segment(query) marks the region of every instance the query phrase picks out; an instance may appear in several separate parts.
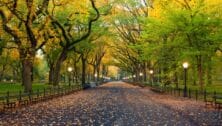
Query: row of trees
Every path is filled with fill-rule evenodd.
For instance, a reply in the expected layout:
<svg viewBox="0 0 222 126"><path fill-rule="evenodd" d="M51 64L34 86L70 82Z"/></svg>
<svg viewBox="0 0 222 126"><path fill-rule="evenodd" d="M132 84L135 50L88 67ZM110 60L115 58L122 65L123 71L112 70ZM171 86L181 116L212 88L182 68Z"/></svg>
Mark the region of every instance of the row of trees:
<svg viewBox="0 0 222 126"><path fill-rule="evenodd" d="M117 52L121 54L117 56L119 60L118 64L121 68L132 75L136 75L135 81L138 81L140 72L142 72L144 76L145 81L149 70L154 70L157 79L165 84L174 83L178 86L183 74L182 73L182 62L187 61L190 65L190 82L196 85L198 82L198 84L202 90L204 84L211 84L213 79L217 77L215 71L221 72L220 70L221 60L222 38L222 22L220 1L194 0L186 0L150 1L136 1L128 0L127 2L123 0L121 3L123 13L116 15L120 17L115 21L116 29L119 33L119 39L122 41L121 46L116 47Z"/></svg>
<svg viewBox="0 0 222 126"><path fill-rule="evenodd" d="M67 67L71 66L74 80L81 79L83 84L87 81L91 79L95 81L102 75L107 75L107 65L116 65L125 73L134 76L134 81L139 81L143 75L143 81L147 81L149 70L154 70L155 79L165 84L174 83L178 85L182 77L182 62L189 61L190 67L189 74L193 76L188 80L194 84L199 83L201 89L205 83L210 84L217 77L215 73L221 69L221 49L222 44L221 29L222 25L220 1L198 0L169 0L165 1L159 0L127 0L97 1L95 4L94 0L75 1L63 0L59 1L53 0L14 0L4 1L0 1L0 13L1 17L0 24L1 39L0 46L1 59L0 78L9 70L15 75L21 73L22 81L26 91L31 90L31 84L33 79L33 75L40 74L38 65L44 62L49 70L48 80L51 85L58 85L61 75L67 72ZM40 52L44 54L44 59L36 58L36 52ZM48 71L43 68L42 71ZM13 56L10 52L14 52Z"/></svg>
<svg viewBox="0 0 222 126"><path fill-rule="evenodd" d="M1 42L0 51L2 55L1 63L0 79L7 70L7 64L12 71L16 76L20 71L22 78L21 78L25 91L32 90L33 72L36 67L35 65L44 61L36 57L37 52L42 52L49 68L49 83L55 86L59 84L60 78L61 68L65 64L74 65L76 76L77 79L78 65L81 58L82 74L82 83L85 84L86 67L86 63L92 65L95 71L99 74L101 61L105 53L104 49L107 44L103 42L104 38L101 37L101 33L107 28L102 26L103 22L98 20L101 12L105 16L108 12L110 7L106 2L100 3L95 3L94 0L85 0L84 2L75 0L74 1L64 0L60 1L50 0L10 0L4 1L0 1L0 16ZM14 61L9 62L9 58L12 61L14 57L16 65L13 65ZM14 55L9 52L14 52L18 55ZM94 22L95 27L92 29ZM20 67L22 69L17 71ZM90 54L91 58L88 58ZM18 73L14 73L16 70Z"/></svg>

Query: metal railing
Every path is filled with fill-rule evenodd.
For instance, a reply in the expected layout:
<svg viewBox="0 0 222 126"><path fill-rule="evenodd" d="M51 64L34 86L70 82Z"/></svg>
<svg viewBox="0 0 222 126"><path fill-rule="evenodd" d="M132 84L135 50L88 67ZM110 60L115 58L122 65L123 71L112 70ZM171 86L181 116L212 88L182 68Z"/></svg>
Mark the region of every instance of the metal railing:
<svg viewBox="0 0 222 126"><path fill-rule="evenodd" d="M82 89L83 88L79 85L73 85L69 86L57 87L45 88L40 90L38 89L34 91L26 92L18 91L20 92L13 92L13 93L8 91L5 95L0 96L0 106L1 110L12 109L18 107L35 103L42 101L43 101L57 97L66 95Z"/></svg>

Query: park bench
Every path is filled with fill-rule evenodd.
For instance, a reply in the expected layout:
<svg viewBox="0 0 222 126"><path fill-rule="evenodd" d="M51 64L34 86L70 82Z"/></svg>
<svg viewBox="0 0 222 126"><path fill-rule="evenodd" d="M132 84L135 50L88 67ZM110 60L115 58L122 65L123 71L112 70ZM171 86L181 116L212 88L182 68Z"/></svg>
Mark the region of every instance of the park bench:
<svg viewBox="0 0 222 126"><path fill-rule="evenodd" d="M214 95L213 97L216 110L217 109L221 109L222 107L222 95Z"/></svg>
<svg viewBox="0 0 222 126"><path fill-rule="evenodd" d="M206 98L204 99L205 105L206 107L211 106L215 105L214 104L214 100L213 97L208 97L210 98Z"/></svg>
<svg viewBox="0 0 222 126"><path fill-rule="evenodd" d="M10 96L4 96L6 97L2 97L2 100L3 110L9 109L13 109L17 107L16 106L17 102L16 103L17 99L15 98L13 97L15 96L11 97L13 96L8 97Z"/></svg>
<svg viewBox="0 0 222 126"><path fill-rule="evenodd" d="M16 106L16 101L14 99L13 101L7 102L3 102L4 108L3 106L4 110L7 109L14 109Z"/></svg>
<svg viewBox="0 0 222 126"><path fill-rule="evenodd" d="M204 98L205 106L208 107L213 107L214 105L214 96L217 94L213 93L215 94L207 93L205 89L204 94Z"/></svg>

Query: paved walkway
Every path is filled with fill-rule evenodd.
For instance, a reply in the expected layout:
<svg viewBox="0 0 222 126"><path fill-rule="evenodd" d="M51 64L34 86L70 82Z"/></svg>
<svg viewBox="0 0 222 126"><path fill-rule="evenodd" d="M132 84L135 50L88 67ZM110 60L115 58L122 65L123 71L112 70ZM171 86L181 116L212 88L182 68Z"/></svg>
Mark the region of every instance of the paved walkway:
<svg viewBox="0 0 222 126"><path fill-rule="evenodd" d="M32 106L20 109L8 114L6 113L0 115L0 125L26 125L24 126L31 125L31 126L38 125L62 125L103 126L165 126L188 126L211 125L222 125L222 120L221 113L214 110L204 109L204 103L182 98L175 98L171 96L158 94L151 91L147 88L142 88L135 86L130 85L126 83L120 82L112 82L93 89L86 90L77 92L73 94L45 102L39 103Z"/></svg>

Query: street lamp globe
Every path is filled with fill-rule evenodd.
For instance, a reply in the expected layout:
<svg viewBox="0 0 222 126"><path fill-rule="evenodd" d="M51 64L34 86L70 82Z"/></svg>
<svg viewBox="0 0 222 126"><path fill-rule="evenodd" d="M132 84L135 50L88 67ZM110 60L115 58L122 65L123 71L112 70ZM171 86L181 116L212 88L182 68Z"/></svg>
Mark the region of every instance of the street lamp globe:
<svg viewBox="0 0 222 126"><path fill-rule="evenodd" d="M97 77L97 74L93 75L96 77Z"/></svg>
<svg viewBox="0 0 222 126"><path fill-rule="evenodd" d="M187 69L189 65L188 62L184 62L183 64L183 68L186 69Z"/></svg>
<svg viewBox="0 0 222 126"><path fill-rule="evenodd" d="M149 72L150 74L154 74L152 73L155 71L151 70Z"/></svg>
<svg viewBox="0 0 222 126"><path fill-rule="evenodd" d="M68 67L68 71L71 72L72 72L73 68L72 70L72 67Z"/></svg>

